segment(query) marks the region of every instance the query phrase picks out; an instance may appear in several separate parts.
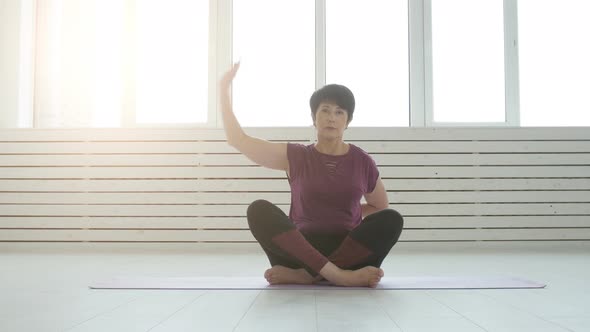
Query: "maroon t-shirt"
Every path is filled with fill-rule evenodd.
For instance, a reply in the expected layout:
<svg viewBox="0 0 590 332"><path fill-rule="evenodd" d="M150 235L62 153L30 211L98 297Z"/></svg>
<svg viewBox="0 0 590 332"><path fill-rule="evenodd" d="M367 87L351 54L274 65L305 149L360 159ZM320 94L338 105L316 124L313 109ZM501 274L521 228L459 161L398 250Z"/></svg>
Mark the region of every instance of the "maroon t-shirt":
<svg viewBox="0 0 590 332"><path fill-rule="evenodd" d="M315 149L314 144L306 145L288 143L287 152L289 164L289 181L291 189L291 206L289 216L299 230L304 233L325 234L339 234L348 232L357 226L362 220L361 199L365 193L371 193L374 189L379 176L379 172L373 159L364 151L355 145L349 144L350 148L346 155L334 156L321 153Z"/></svg>

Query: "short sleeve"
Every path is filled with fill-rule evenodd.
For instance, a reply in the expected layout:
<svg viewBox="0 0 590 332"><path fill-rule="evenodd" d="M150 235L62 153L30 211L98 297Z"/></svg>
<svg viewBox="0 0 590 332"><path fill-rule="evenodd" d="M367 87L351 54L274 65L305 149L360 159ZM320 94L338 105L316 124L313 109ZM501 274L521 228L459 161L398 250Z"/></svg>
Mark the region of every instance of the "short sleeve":
<svg viewBox="0 0 590 332"><path fill-rule="evenodd" d="M302 171L301 167L302 167L305 157L305 146L300 144L288 143L287 146L287 156L289 164L289 170L290 180L298 178Z"/></svg>
<svg viewBox="0 0 590 332"><path fill-rule="evenodd" d="M377 181L379 177L379 171L375 162L368 154L366 159L367 181L367 192L365 193L372 193L376 187Z"/></svg>

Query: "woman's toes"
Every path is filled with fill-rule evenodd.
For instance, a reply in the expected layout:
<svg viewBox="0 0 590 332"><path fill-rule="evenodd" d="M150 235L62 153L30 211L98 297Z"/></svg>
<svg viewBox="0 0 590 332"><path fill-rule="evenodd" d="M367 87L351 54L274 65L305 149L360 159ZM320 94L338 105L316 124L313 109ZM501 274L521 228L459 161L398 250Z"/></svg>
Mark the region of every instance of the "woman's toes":
<svg viewBox="0 0 590 332"><path fill-rule="evenodd" d="M264 277L268 279L271 275L271 269L267 269L264 274Z"/></svg>
<svg viewBox="0 0 590 332"><path fill-rule="evenodd" d="M379 282L380 280L380 278L378 277L374 277L369 280L369 285L371 288L375 288Z"/></svg>
<svg viewBox="0 0 590 332"><path fill-rule="evenodd" d="M271 269L269 269L265 271L264 276L266 280L270 283L273 283L271 282L272 280L272 274Z"/></svg>

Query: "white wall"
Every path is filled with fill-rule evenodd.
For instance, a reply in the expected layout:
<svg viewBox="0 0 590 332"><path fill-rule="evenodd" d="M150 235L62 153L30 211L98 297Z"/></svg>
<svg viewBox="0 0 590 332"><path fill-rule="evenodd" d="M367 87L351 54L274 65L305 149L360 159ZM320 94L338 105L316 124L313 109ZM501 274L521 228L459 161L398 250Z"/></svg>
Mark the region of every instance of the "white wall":
<svg viewBox="0 0 590 332"><path fill-rule="evenodd" d="M247 206L256 199L268 199L288 214L290 206L289 186L284 172L258 167L225 142L225 134L222 129L173 128L0 129L0 242L16 241L101 242L254 242L246 218ZM344 136L347 141L360 147L373 156L379 168L391 206L403 215L405 229L399 241L590 241L590 130L582 128L349 128ZM246 128L247 134L269 140L297 142L307 144L314 131L308 128L279 128Z"/></svg>
<svg viewBox="0 0 590 332"><path fill-rule="evenodd" d="M20 15L21 2L12 0L0 0L0 127L5 128L18 127L19 75L19 57Z"/></svg>

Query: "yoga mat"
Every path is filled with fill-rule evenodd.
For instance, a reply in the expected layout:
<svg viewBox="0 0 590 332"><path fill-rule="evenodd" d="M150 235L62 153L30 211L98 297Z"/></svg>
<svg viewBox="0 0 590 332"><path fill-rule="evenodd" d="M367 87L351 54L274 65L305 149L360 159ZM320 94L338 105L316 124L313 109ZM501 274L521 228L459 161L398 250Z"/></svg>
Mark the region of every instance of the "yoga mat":
<svg viewBox="0 0 590 332"><path fill-rule="evenodd" d="M295 285L291 284L271 285L262 277L118 277L94 282L89 287L93 289L183 289L206 290L258 290L291 289L311 290L324 289L369 289L365 287L344 287L334 286L326 282L310 285ZM418 276L414 277L384 277L375 289L380 290L409 289L499 289L522 288L544 288L545 284L519 278L511 277L453 276Z"/></svg>

